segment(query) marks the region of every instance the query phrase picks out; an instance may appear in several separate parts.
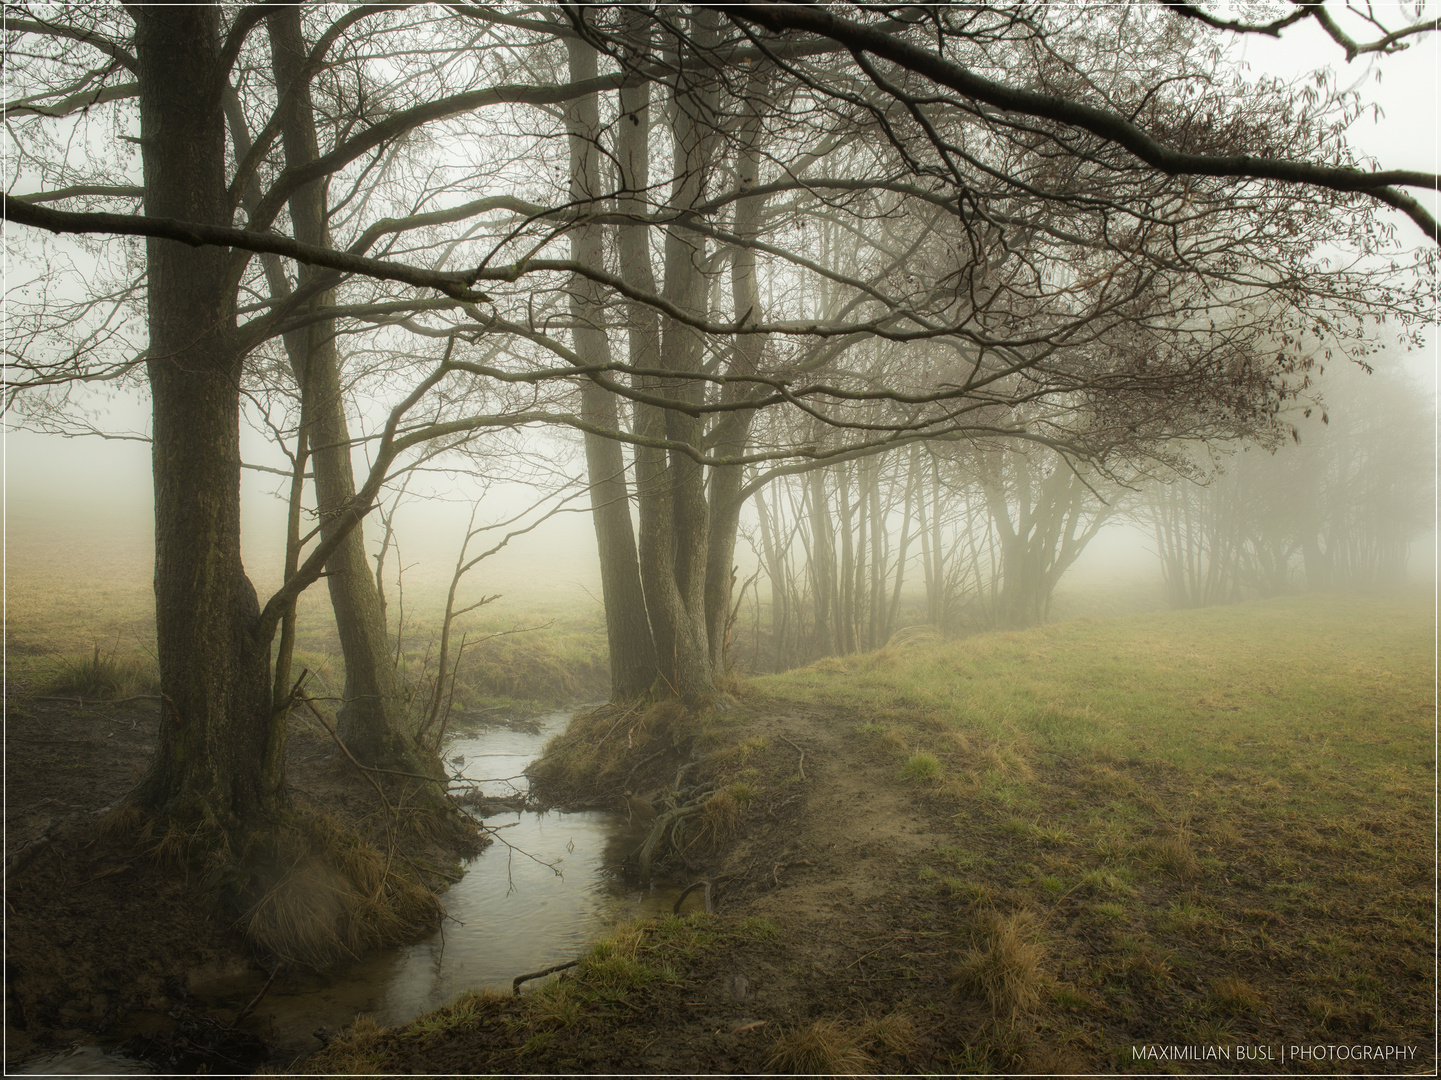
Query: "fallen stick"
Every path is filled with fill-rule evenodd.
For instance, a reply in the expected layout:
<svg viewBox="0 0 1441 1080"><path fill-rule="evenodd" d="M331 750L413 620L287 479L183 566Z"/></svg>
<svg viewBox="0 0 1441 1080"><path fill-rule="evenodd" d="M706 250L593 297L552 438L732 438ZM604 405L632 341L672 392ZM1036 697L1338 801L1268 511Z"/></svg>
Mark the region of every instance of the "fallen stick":
<svg viewBox="0 0 1441 1080"><path fill-rule="evenodd" d="M513 995L518 994L519 988L522 983L579 965L580 960L573 960L552 966L539 971L518 976L513 981Z"/></svg>
<svg viewBox="0 0 1441 1080"><path fill-rule="evenodd" d="M699 888L704 887L704 907L707 914L713 914L713 886L710 880L702 880L693 883L684 889L673 905L673 914L679 915L683 902L689 894Z"/></svg>
<svg viewBox="0 0 1441 1080"><path fill-rule="evenodd" d="M262 999L279 973L285 967L284 963L278 963L256 995L235 1018L231 1026L237 1026L252 1012Z"/></svg>
<svg viewBox="0 0 1441 1080"><path fill-rule="evenodd" d="M797 750L800 755L800 759L798 765L798 771L801 780L807 780L804 770L804 750L785 736L781 735L780 738Z"/></svg>

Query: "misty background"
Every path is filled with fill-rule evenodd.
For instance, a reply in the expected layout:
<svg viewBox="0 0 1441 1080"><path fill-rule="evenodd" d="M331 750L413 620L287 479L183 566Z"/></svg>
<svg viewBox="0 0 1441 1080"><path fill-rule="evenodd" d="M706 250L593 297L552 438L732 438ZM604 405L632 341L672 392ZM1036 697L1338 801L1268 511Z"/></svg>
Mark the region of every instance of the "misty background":
<svg viewBox="0 0 1441 1080"><path fill-rule="evenodd" d="M107 596L149 591L153 561L153 512L149 446L133 436L149 430L149 405L138 396L91 391L82 400L99 429L130 434L130 438L62 437L5 426L4 436L4 526L7 624L22 627L29 604L54 602L61 581L72 584L77 617L93 617L96 642L115 631L104 617ZM1254 76L1292 77L1330 70L1340 86L1355 89L1366 104L1347 132L1353 146L1391 167L1438 170L1437 70L1441 68L1441 36L1402 52L1344 63L1319 27L1309 20L1289 30L1284 41L1253 35L1240 37L1235 52ZM471 571L464 592L504 594L491 611L501 615L514 604L530 610L586 607L601 617L599 567L587 500L583 497ZM472 476L434 471L417 477L394 522L400 557L387 556L391 581L398 561L417 604L433 605L442 601L479 488ZM1054 617L1068 615L1067 591L1113 590L1126 596L1126 607L1164 607L1161 567L1152 530L1122 514L1104 526L1061 582ZM1421 350L1391 344L1371 359L1379 372L1397 374L1431 416L1432 531L1412 544L1407 570L1410 587L1434 590L1436 574L1435 522L1437 330L1434 322ZM279 585L285 534L284 478L247 469L242 478L243 538L246 570L262 592ZM526 446L577 479L586 472L580 438L575 433L531 430ZM536 489L523 483L494 482L485 490L476 523L506 520L536 501ZM246 465L286 467L285 459L254 429L241 430ZM743 540L735 548L739 582L756 569L756 555ZM373 513L364 524L372 556L380 547L380 523ZM1332 417L1345 417L1348 401L1334 393L1326 397ZM324 589L316 586L302 600L302 608L322 602ZM1414 195L1435 212L1436 192L1418 191ZM754 509L748 502L742 529L754 525ZM919 574L909 574L906 593L920 588ZM365 465L363 451L356 449L357 469Z"/></svg>

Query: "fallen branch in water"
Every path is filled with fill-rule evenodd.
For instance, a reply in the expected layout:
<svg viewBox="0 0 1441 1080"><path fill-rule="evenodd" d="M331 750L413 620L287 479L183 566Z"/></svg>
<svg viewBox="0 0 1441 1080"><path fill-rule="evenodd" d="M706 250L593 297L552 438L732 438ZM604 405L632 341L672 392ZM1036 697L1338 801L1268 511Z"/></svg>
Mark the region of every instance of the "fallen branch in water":
<svg viewBox="0 0 1441 1080"><path fill-rule="evenodd" d="M707 914L713 914L713 886L711 880L702 880L691 884L684 889L673 905L673 914L679 914L683 902L690 893L699 888L704 887L704 907Z"/></svg>
<svg viewBox="0 0 1441 1080"><path fill-rule="evenodd" d="M282 962L278 962L266 981L254 997L234 1019L231 1026L238 1026L256 1007L265 995L280 972L286 965Z"/></svg>
<svg viewBox="0 0 1441 1080"><path fill-rule="evenodd" d="M539 971L518 976L513 981L512 995L518 994L520 985L525 982L577 966L581 961L573 960L552 966Z"/></svg>

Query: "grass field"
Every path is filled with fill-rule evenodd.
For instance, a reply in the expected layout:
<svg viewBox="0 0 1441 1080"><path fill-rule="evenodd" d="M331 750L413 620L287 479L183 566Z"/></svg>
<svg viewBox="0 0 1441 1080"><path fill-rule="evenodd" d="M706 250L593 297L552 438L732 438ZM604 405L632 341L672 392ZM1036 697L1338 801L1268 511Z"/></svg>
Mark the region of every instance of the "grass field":
<svg viewBox="0 0 1441 1080"><path fill-rule="evenodd" d="M1023 632L989 634L948 643L920 642L755 681L756 690L793 701L834 706L860 739L895 758L895 780L951 806L958 831L914 869L919 880L954 899L996 939L972 963L1000 954L999 934L1022 935L1037 951L1016 975L1037 993L1040 1024L1093 1052L1128 1041L1199 1044L1405 1041L1429 1061L1434 1025L1434 828L1436 822L1433 611L1424 599L1306 596L1204 610L1078 621Z"/></svg>

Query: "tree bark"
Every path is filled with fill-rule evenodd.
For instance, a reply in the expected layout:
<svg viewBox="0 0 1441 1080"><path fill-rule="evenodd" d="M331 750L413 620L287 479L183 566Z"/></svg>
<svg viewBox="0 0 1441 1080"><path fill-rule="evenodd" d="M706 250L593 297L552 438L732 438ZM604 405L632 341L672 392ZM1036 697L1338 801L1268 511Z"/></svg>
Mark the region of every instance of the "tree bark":
<svg viewBox="0 0 1441 1080"><path fill-rule="evenodd" d="M597 540L608 641L612 699L627 700L645 695L656 681L656 658L639 571L637 546L631 517L623 451L620 442L587 431L585 441L593 520ZM571 101L566 110L570 155L570 196L579 209L600 199L600 124L597 97L593 92ZM600 286L579 276L572 284L570 298L575 352L583 364L607 364L611 359ZM581 385L582 417L589 424L618 432L619 416L615 395L589 380ZM604 251L601 225L579 224L570 233L572 258L587 265L603 267ZM574 37L566 38L571 82L595 78L597 69L596 51L590 43Z"/></svg>
<svg viewBox="0 0 1441 1080"><path fill-rule="evenodd" d="M673 574L673 544L671 534L671 498L664 448L638 444L633 452L639 524L637 550L640 577L660 681L675 693L676 614L668 594ZM618 126L616 153L621 186L616 208L622 213L649 214L645 193L649 188L651 109L649 83L620 89L619 108L624 119ZM653 371L660 367L660 319L654 308L638 301L626 301L628 355L631 365ZM622 223L617 230L622 275L628 283L652 295L657 293L646 225ZM634 404L633 431L641 439L663 440L666 436L664 411L656 405ZM636 38L637 50L643 52L650 46L644 32L647 16L636 8L625 8L620 15ZM635 376L636 387L655 394L663 391L662 381L652 375Z"/></svg>
<svg viewBox="0 0 1441 1080"><path fill-rule="evenodd" d="M152 452L156 524L155 594L162 702L157 752L134 797L139 804L181 817L213 820L227 829L254 823L281 810L284 790L263 769L271 716L270 642L257 635L258 599L242 565L240 545L239 351L237 346L234 295L227 287L227 251L150 238L147 242L149 345L147 365L153 408ZM134 7L146 214L218 225L229 225L218 7Z"/></svg>
<svg viewBox="0 0 1441 1080"><path fill-rule="evenodd" d="M712 667L723 672L726 661L726 631L734 580L734 552L743 500L740 496L743 466L723 465L712 468L709 483L710 514L705 604ZM766 75L753 70L742 105L746 109L735 164L737 185L743 190L757 186L760 169L760 143ZM739 244L731 250L731 298L737 322L753 323L763 320L754 249ZM722 414L713 432L712 447L716 456L740 456L747 448L754 412L750 409ZM741 334L734 339L729 374L746 376L758 370L766 339L757 334ZM741 239L752 240L759 234L765 198L752 196L738 200L732 230ZM730 382L723 389L723 401L738 402L751 392L741 383Z"/></svg>
<svg viewBox="0 0 1441 1080"><path fill-rule="evenodd" d="M326 565L328 586L345 665L344 701L337 713L339 735L361 764L417 771L426 768L405 731L404 699L390 655L383 609L366 553L363 526L356 522ZM301 392L302 420L310 444L321 536L325 539L347 524L343 519L356 494L334 321L326 319L284 339ZM267 20L275 78L284 111L281 134L288 168L299 168L320 157L309 88L302 71L306 54L298 6L280 6ZM324 179L297 188L288 202L296 240L330 248ZM333 289L315 297L313 306L328 307L336 304ZM316 270L301 267L302 281Z"/></svg>

